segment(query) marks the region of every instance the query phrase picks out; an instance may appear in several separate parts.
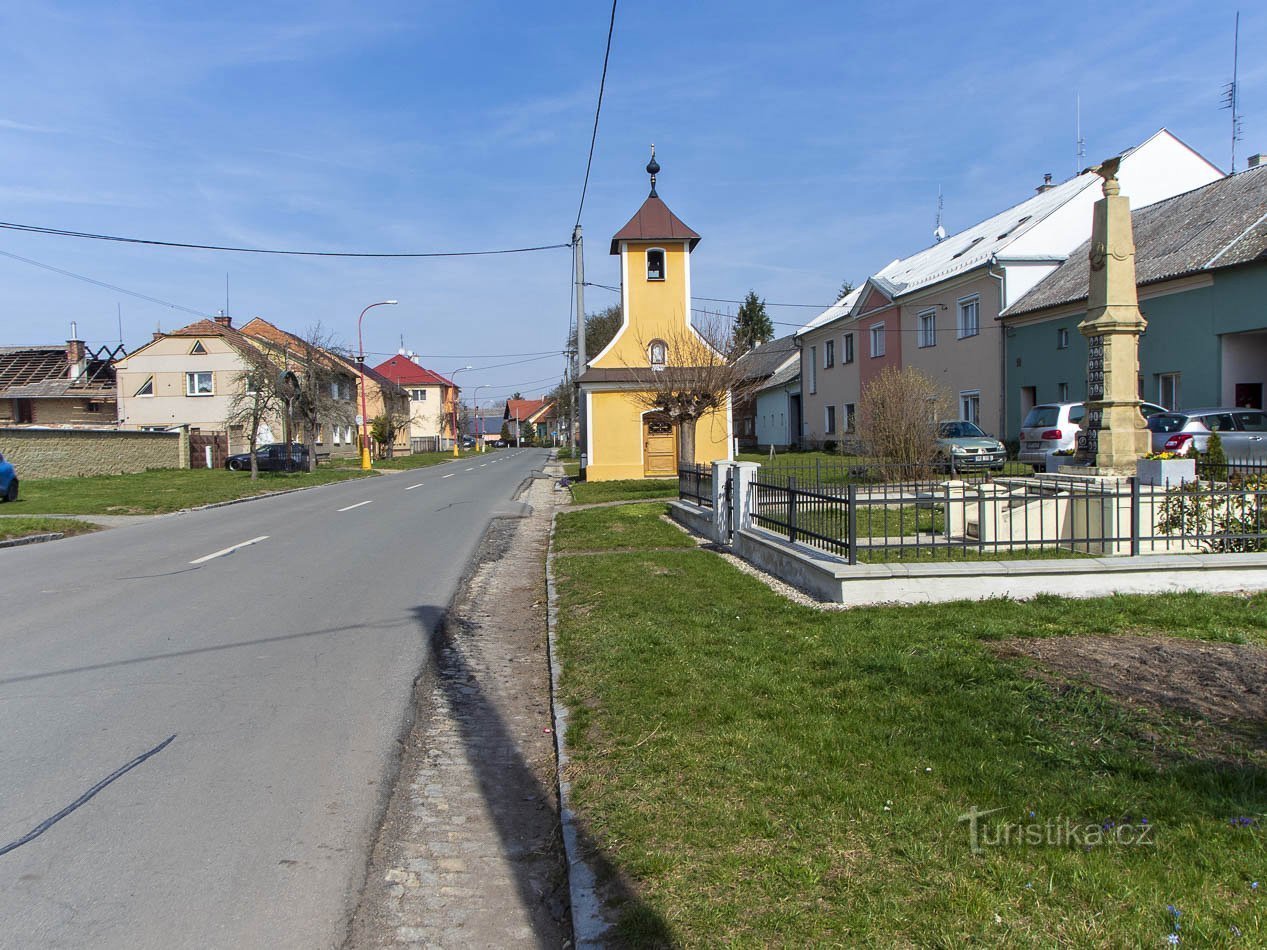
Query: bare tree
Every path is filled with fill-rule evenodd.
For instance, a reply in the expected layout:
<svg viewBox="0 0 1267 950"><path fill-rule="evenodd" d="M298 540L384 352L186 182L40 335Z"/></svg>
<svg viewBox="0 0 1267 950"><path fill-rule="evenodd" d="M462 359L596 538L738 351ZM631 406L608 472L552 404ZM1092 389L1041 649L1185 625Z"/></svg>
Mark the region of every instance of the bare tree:
<svg viewBox="0 0 1267 950"><path fill-rule="evenodd" d="M234 394L230 400L225 422L226 428L241 428L246 433L250 463L251 480L258 479L258 464L256 456L260 429L270 421L278 418L283 410L282 401L277 385L280 366L270 356L268 351L248 347L239 351L247 366L239 373Z"/></svg>
<svg viewBox="0 0 1267 950"><path fill-rule="evenodd" d="M892 463L911 467L915 473L931 473L937 457L938 422L948 413L950 401L945 391L929 378L912 367L901 368L886 367L862 391L860 406L860 431L865 448L871 456Z"/></svg>
<svg viewBox="0 0 1267 950"><path fill-rule="evenodd" d="M731 327L722 322L712 322L696 327L688 326L665 337L639 341L643 353L647 355L647 363L628 367L640 389L632 394L636 402L647 410L660 413L676 427L678 435L678 468L694 466L696 456L696 431L699 420L714 411L725 411L730 400L737 403L754 395L761 382L746 378L743 369L736 366L734 354L738 352Z"/></svg>
<svg viewBox="0 0 1267 950"><path fill-rule="evenodd" d="M322 424L351 425L355 414L354 387L351 375L342 361L351 360L332 334L318 322L298 339L297 366L291 366L299 382L299 393L294 405L302 425L308 456L308 471L315 471L317 462L316 453L317 436Z"/></svg>

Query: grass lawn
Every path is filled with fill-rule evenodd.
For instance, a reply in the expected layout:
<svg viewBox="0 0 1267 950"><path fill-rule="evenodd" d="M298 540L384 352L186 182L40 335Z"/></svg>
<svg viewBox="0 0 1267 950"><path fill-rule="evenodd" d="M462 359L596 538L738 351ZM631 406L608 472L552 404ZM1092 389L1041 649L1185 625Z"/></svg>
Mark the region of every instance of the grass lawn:
<svg viewBox="0 0 1267 950"><path fill-rule="evenodd" d="M569 737L575 803L595 840L639 894L627 907L622 932L631 945L1062 946L1164 946L1178 917L1184 945L1265 945L1267 918L1257 880L1267 892L1267 747L1259 721L1224 733L1225 723L1147 705L1141 693L1124 702L1081 682L1034 672L1034 660L1004 651L1005 640L1053 651L1071 634L1107 641L1106 669L1133 644L1178 644L1206 651L1267 643L1267 596L1160 595L1076 601L1047 597L1024 603L997 601L824 612L790 603L711 553L688 550L557 557L564 695L574 715ZM557 527L574 549L599 547L610 526L588 512L560 513ZM974 855L963 815L973 808L998 811L979 819L985 846ZM998 844L1008 834L1044 827L1042 843ZM1137 840L1150 827L1146 844L1121 844L1103 834L1121 825ZM1076 844L1059 839L1065 821L1079 832ZM657 520L654 505L624 515ZM623 538L645 538L630 525Z"/></svg>
<svg viewBox="0 0 1267 950"><path fill-rule="evenodd" d="M579 478L580 466L579 461L564 461L560 463L564 471L564 475L574 479Z"/></svg>
<svg viewBox="0 0 1267 950"><path fill-rule="evenodd" d="M574 502L578 504L636 499L676 497L678 492L678 479L631 479L596 482L577 482L572 485Z"/></svg>
<svg viewBox="0 0 1267 950"><path fill-rule="evenodd" d="M130 474L68 478L24 479L21 484L21 496L18 502L6 506L5 514L157 514L274 491L317 485L365 476L359 469L323 468L314 473L261 473L257 481L251 481L249 474L217 469L169 469Z"/></svg>
<svg viewBox="0 0 1267 950"><path fill-rule="evenodd" d="M0 542L35 535L54 533L61 533L67 536L89 533L99 530L99 526L86 522L70 519L31 517L0 517Z"/></svg>
<svg viewBox="0 0 1267 950"><path fill-rule="evenodd" d="M373 465L375 469L396 470L405 470L426 467L451 461L455 458L451 449L450 451L414 453L389 459L374 460ZM469 450L460 450L459 459L471 457L480 453Z"/></svg>
<svg viewBox="0 0 1267 950"><path fill-rule="evenodd" d="M680 529L663 521L660 517L668 509L664 503L652 502L591 509L571 513L557 522L554 540L554 550L561 552L584 550L614 550L635 548L693 548L695 542Z"/></svg>

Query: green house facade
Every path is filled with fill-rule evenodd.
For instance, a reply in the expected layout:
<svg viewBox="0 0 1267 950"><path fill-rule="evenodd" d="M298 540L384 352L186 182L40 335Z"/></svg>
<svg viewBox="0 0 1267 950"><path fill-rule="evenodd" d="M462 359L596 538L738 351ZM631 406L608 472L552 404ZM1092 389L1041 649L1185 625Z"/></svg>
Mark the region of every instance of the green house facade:
<svg viewBox="0 0 1267 950"><path fill-rule="evenodd" d="M1221 406L1263 408L1267 382L1267 164L1136 211L1133 216L1140 308L1149 324L1140 341L1139 395L1142 399L1175 409ZM1088 244L1083 245L1063 264L999 317L1003 325L1008 437L1015 437L1029 408L1041 403L1086 399L1087 345L1077 326L1085 317L1089 275Z"/></svg>

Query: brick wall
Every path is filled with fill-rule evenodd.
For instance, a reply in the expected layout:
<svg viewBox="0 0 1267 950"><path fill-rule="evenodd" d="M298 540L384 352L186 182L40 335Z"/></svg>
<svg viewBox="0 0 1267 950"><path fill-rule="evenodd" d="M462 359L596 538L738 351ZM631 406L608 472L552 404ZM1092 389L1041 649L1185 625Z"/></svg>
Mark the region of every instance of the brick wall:
<svg viewBox="0 0 1267 950"><path fill-rule="evenodd" d="M95 429L91 430L10 428L0 427L0 452L15 465L20 479L125 473L164 468L187 468L189 464L188 432L148 432Z"/></svg>

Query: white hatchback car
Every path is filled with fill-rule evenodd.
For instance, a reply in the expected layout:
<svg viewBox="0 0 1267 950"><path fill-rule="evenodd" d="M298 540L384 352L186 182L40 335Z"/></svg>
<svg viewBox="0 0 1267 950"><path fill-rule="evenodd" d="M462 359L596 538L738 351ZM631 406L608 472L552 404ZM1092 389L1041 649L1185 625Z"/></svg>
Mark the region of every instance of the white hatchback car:
<svg viewBox="0 0 1267 950"><path fill-rule="evenodd" d="M1032 465L1038 472L1046 469L1048 457L1056 452L1071 451L1076 448L1076 441L1085 413L1085 404L1079 401L1035 405L1023 420L1019 437L1018 461ZM1155 414L1169 411L1159 405L1143 402L1141 406L1141 413L1145 419Z"/></svg>

